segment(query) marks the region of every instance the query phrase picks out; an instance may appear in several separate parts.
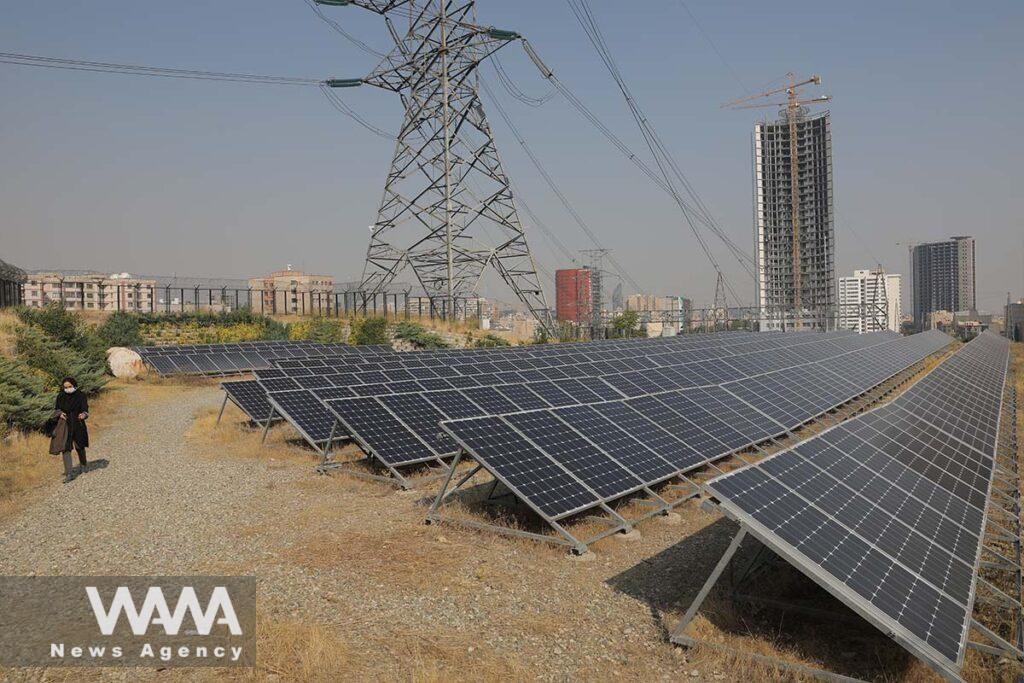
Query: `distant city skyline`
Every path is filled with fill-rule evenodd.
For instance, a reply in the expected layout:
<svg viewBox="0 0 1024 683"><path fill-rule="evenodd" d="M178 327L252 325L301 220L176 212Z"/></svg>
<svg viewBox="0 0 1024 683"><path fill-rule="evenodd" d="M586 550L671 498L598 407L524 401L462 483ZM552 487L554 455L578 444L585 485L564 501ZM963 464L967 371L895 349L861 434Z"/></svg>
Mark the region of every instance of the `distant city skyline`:
<svg viewBox="0 0 1024 683"><path fill-rule="evenodd" d="M999 313L1007 296L1024 296L1024 212L1018 188L1024 143L1015 132L1024 112L1024 95L1016 85L1024 62L1019 45L1024 5L999 1L965 12L953 3L825 5L803 1L774 9L757 4L686 3L725 60L725 65L677 1L653 0L640 6L593 6L628 82L720 226L743 250L753 254L750 128L767 113L720 111L719 104L756 91L789 71L821 74L832 117L836 200L836 269L840 274L881 264L888 272L909 273L907 245L967 233L977 239L977 307ZM0 65L0 146L1 258L21 267L244 278L291 264L348 281L359 275L393 145L332 110L315 89L145 78ZM185 3L166 8L112 0L99 6L12 5L0 33L6 51L134 64L315 77L358 77L377 63L322 24L302 3ZM525 137L581 216L645 292L688 296L699 306L712 301L716 278L674 205L557 96L537 109L510 98L489 66L483 73ZM528 0L513 4L479 0L480 22L523 32L554 71L634 150L646 149L612 83L564 4ZM487 109L505 165L524 202L573 253L593 246L547 188L493 107ZM342 93L344 101L379 128L394 133L402 111L393 95L364 88ZM550 88L515 44L499 54L515 84L532 97L546 96ZM572 266L530 215L524 215L528 237L547 275L548 298L554 299L553 270ZM353 7L329 9L346 29L380 50L389 43L377 17ZM707 239L743 302L754 303L754 283L713 237ZM481 294L510 301L510 294L489 280Z"/></svg>

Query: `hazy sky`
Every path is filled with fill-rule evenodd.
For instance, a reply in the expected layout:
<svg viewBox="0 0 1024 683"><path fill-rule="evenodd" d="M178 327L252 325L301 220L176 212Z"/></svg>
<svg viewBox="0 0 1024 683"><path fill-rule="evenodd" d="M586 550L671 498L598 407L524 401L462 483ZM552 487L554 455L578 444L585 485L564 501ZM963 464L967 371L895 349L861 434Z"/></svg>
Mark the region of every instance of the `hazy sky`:
<svg viewBox="0 0 1024 683"><path fill-rule="evenodd" d="M1024 108L1024 4L1018 0L983 2L757 2L686 0L725 62L676 0L590 1L631 88L719 223L745 250L752 251L750 129L761 112L721 110L719 105L793 72L821 74L831 102L839 274L880 261L891 272L906 272L906 243L971 233L977 240L979 306L996 311L1008 292L1024 295L1024 201L1021 194ZM393 146L332 109L316 88L258 86L58 71L0 64L0 258L27 268L85 268L142 273L247 277L290 264L345 279L358 278ZM300 0L230 0L156 3L121 0L5 4L0 25L1 51L171 67L314 77L359 77L371 70L376 61L333 32ZM528 141L603 243L641 285L652 292L681 294L706 303L714 292L714 274L672 203L558 97L535 109L509 98L488 66L483 71ZM549 0L479 0L479 21L526 34L551 68L618 134L639 151L642 143L618 93L564 2ZM504 123L490 114L506 170L537 214L573 250L593 247L534 171ZM385 130L397 130L402 113L397 96L367 87L339 92L352 107ZM389 46L381 18L353 7L324 10L378 50ZM502 63L522 89L536 97L550 90L516 44L501 52ZM533 249L547 271L569 264L524 215ZM753 299L752 284L719 244L713 245L732 282L745 298ZM507 300L507 291L488 285L488 293Z"/></svg>

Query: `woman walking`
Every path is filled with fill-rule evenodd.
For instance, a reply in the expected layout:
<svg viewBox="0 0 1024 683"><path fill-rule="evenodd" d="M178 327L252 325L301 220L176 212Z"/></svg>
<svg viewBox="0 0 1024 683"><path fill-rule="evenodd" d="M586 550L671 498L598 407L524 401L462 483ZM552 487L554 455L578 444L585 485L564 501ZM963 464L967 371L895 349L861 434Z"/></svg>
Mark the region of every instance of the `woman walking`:
<svg viewBox="0 0 1024 683"><path fill-rule="evenodd" d="M56 397L54 419L55 428L51 440L50 453L62 453L65 474L63 482L70 483L76 476L72 468L71 450L73 446L77 453L80 473L85 473L87 469L86 448L89 444L86 422L88 415L88 403L84 394L79 391L76 380L71 377L65 377L62 383L62 390Z"/></svg>

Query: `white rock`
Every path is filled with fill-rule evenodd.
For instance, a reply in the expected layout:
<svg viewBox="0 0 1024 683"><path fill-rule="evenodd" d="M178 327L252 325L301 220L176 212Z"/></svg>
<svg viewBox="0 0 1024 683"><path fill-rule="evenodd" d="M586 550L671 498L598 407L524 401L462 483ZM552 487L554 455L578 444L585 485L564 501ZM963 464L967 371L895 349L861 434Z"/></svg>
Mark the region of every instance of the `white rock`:
<svg viewBox="0 0 1024 683"><path fill-rule="evenodd" d="M106 351L107 361L112 373L116 377L126 377L131 378L140 374L144 370L144 366L141 356L133 350L123 347L112 347Z"/></svg>

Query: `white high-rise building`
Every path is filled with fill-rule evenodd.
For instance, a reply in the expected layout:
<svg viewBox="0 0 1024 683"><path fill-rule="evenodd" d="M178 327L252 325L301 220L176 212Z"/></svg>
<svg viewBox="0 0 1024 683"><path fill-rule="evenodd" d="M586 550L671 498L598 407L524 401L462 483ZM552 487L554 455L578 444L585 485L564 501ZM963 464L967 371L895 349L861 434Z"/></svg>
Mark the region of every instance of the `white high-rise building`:
<svg viewBox="0 0 1024 683"><path fill-rule="evenodd" d="M877 269L855 270L852 277L841 277L838 281L838 299L839 305L838 326L842 329L848 329L863 333L888 329L899 333L902 317L901 297L902 293L902 276L898 274L889 274Z"/></svg>

